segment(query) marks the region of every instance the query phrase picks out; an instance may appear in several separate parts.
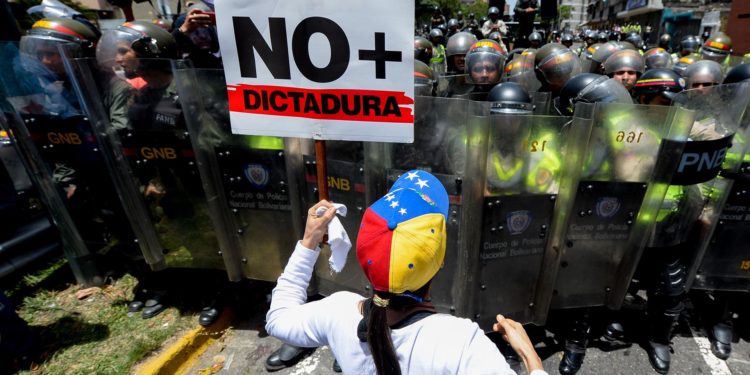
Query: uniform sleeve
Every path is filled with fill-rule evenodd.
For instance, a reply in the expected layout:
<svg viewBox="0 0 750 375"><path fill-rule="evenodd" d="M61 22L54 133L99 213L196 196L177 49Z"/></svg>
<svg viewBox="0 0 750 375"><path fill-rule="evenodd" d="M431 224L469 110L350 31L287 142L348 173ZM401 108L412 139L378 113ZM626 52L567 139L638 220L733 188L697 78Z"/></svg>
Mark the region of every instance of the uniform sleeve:
<svg viewBox="0 0 750 375"><path fill-rule="evenodd" d="M337 311L336 300L329 297L318 301L307 303L307 289L320 249L313 250L307 249L298 242L295 249L278 281L272 293L271 305L266 317L266 331L271 335L289 344L302 347L314 347L327 345L327 335L330 317Z"/></svg>
<svg viewBox="0 0 750 375"><path fill-rule="evenodd" d="M491 23L488 19L483 25L482 24L481 31L484 37L487 37L491 31Z"/></svg>

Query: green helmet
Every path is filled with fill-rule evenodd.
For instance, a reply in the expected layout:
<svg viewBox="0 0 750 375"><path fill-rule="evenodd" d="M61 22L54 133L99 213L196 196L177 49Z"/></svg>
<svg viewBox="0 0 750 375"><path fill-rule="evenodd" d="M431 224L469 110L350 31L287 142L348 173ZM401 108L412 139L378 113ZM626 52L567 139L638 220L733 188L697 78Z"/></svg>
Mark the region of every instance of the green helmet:
<svg viewBox="0 0 750 375"><path fill-rule="evenodd" d="M498 42L488 39L484 39L475 43L466 55L466 64L467 82L484 86L497 84L501 79L506 56L503 51Z"/></svg>
<svg viewBox="0 0 750 375"><path fill-rule="evenodd" d="M432 69L426 64L418 60L414 60L414 81L415 95L430 96L432 95L433 86L435 81L435 77Z"/></svg>
<svg viewBox="0 0 750 375"><path fill-rule="evenodd" d="M701 52L703 59L714 61L721 63L732 51L732 41L730 37L723 33L717 33L708 39L703 45Z"/></svg>
<svg viewBox="0 0 750 375"><path fill-rule="evenodd" d="M72 43L81 50L76 52L81 56L93 56L97 42L98 37L89 27L78 21L68 18L45 18L34 23L29 31L22 39L20 45L21 51L32 55L43 45L50 45L54 43L55 47L60 44Z"/></svg>
<svg viewBox="0 0 750 375"><path fill-rule="evenodd" d="M104 33L97 49L96 55L98 60L106 60L114 57L117 48L127 47L133 50L136 54L138 58L159 58L174 59L178 58L177 44L173 36L168 32L157 25L150 22L142 21L136 21L132 22L127 22L119 26L115 29Z"/></svg>

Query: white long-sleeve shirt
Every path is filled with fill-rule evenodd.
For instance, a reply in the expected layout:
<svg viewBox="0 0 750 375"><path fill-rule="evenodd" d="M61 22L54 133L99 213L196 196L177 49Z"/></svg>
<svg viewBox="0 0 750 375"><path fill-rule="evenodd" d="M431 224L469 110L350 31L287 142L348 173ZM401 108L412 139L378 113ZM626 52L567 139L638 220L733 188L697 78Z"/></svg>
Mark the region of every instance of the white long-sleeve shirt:
<svg viewBox="0 0 750 375"><path fill-rule="evenodd" d="M267 316L266 330L271 335L289 344L302 347L329 346L345 374L375 374L376 370L367 343L359 341L356 328L362 317L359 311L359 302L365 298L352 292L338 292L318 301L306 303L307 298L306 291L320 250L306 249L299 241L272 294L271 306ZM514 374L495 344L490 341L475 322L445 314L433 314L405 327L391 330L391 336L403 374ZM536 370L530 375L547 375L544 371Z"/></svg>

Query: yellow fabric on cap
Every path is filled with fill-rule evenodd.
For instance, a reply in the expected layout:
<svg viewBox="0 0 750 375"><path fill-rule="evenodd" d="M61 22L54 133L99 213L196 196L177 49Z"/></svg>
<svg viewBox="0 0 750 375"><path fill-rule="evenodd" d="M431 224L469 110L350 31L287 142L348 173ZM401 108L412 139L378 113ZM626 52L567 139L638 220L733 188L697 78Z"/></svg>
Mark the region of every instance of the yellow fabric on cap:
<svg viewBox="0 0 750 375"><path fill-rule="evenodd" d="M443 264L446 245L446 226L444 216L438 213L432 213L419 216L407 221L399 223L397 227L393 232L390 262L390 292L398 294L408 291L416 291L433 278Z"/></svg>

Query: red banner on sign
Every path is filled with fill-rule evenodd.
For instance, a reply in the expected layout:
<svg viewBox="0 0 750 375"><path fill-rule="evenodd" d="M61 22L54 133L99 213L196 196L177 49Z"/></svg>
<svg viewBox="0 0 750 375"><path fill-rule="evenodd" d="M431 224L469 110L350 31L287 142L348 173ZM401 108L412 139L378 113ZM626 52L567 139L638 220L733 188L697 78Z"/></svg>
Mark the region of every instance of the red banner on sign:
<svg viewBox="0 0 750 375"><path fill-rule="evenodd" d="M413 99L405 96L403 92L367 90L327 89L311 89L276 86L264 86L239 84L228 86L229 111L258 114L291 117L299 117L315 119L366 122L413 123L412 109L404 106L415 104Z"/></svg>

